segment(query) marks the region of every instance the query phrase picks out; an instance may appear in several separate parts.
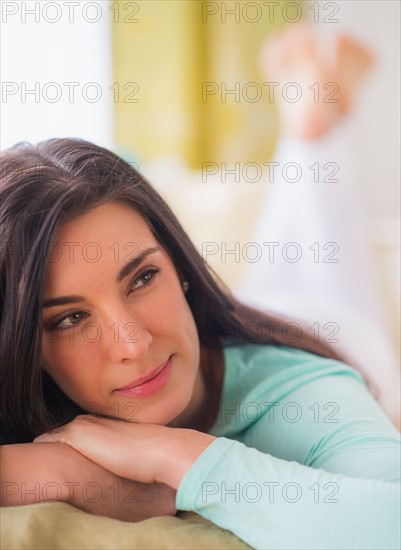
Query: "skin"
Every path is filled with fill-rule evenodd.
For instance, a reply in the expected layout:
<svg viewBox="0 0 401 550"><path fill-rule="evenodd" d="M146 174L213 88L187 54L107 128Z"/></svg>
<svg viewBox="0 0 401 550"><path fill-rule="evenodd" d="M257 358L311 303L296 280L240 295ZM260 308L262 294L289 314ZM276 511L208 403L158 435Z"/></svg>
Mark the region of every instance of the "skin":
<svg viewBox="0 0 401 550"><path fill-rule="evenodd" d="M346 35L339 34L334 36L318 37L306 23L298 23L294 25L289 25L277 35L269 36L263 45L259 57L259 63L262 76L268 80L280 83L295 82L300 86L302 93L298 101L288 101L281 93L277 93L280 122L283 132L307 140L317 139L323 136L351 110L357 92L362 80L374 63L372 53L361 44ZM309 87L314 86L314 91Z"/></svg>
<svg viewBox="0 0 401 550"><path fill-rule="evenodd" d="M2 491L0 491L0 506L14 506L32 504L44 501L53 500L65 502L94 515L105 516L131 522L141 521L152 517L176 514L175 500L176 491L165 484L146 484L128 480L118 476L97 464L63 443L52 442L39 444L21 444L0 446L0 465L2 484ZM96 497L85 492L85 487L95 483L97 487Z"/></svg>
<svg viewBox="0 0 401 550"><path fill-rule="evenodd" d="M74 401L91 412L135 422L144 422L165 425L174 420L183 423L190 420L207 394L200 369L200 347L195 324L178 276L172 261L156 240L139 214L125 205L109 203L96 208L89 213L64 225L58 233L55 243L56 249L63 252L57 261L49 263L44 290L45 302L59 297L78 296L83 298L77 302L44 308L43 319L45 328L42 346L45 368L63 391ZM172 355L173 366L168 384L155 394L144 397L128 397L117 394L115 390L127 385L165 362ZM146 249L156 249L141 264L119 281L117 276L130 260ZM66 243L79 243L70 254ZM99 262L90 262L87 258L95 258L99 251ZM98 246L90 248L86 246L88 242L96 242ZM56 332L49 327L58 321Z"/></svg>
<svg viewBox="0 0 401 550"><path fill-rule="evenodd" d="M202 426L202 406L208 395L200 366L202 358L208 357L201 348L194 320L186 299L178 273L169 256L157 241L140 215L128 206L118 203L106 203L63 225L56 236L55 249L60 252L48 266L45 281L43 317L44 329L42 348L45 369L70 399L96 415L79 417L55 432L41 435L35 442L60 442L68 444L88 458L119 476L147 483L164 483L177 489L184 475L199 456L216 438L200 431L185 428ZM153 395L129 397L116 393L116 389L126 386L167 361L172 356L172 367L167 384ZM145 251L151 251L134 269L123 272L133 258L140 256ZM53 302L61 297L67 297L62 304Z"/></svg>

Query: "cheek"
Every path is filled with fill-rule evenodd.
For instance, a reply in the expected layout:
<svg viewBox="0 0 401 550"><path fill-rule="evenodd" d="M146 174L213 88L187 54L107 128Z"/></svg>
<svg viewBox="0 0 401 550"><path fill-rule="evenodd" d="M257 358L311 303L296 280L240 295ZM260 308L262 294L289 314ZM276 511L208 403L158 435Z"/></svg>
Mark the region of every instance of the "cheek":
<svg viewBox="0 0 401 550"><path fill-rule="evenodd" d="M196 327L192 312L184 296L178 295L179 297L173 298L173 293L157 306L154 311L157 311L157 315L150 315L154 319L148 324L149 328L152 324L154 328L153 332L155 336L162 333L177 338L185 338L195 347L199 346L199 341Z"/></svg>
<svg viewBox="0 0 401 550"><path fill-rule="evenodd" d="M189 360L193 365L194 369L198 369L200 358L200 347L199 338L194 318L185 298L184 298L177 312L177 319L180 319L181 323L181 342Z"/></svg>
<svg viewBox="0 0 401 550"><path fill-rule="evenodd" d="M89 346L82 346L76 341L70 341L66 340L61 340L52 343L44 341L42 343L42 357L44 361L48 366L48 368L56 369L62 371L67 370L67 365L73 367L79 357L80 361L89 359L90 355L86 349ZM90 351L95 352L93 344Z"/></svg>
<svg viewBox="0 0 401 550"><path fill-rule="evenodd" d="M56 343L50 343L46 341L42 343L42 357L45 371L51 376L56 383L70 398L74 399L81 390L85 390L86 386L90 384L91 376L91 365L95 364L96 354L95 345L91 345L89 351L81 346L79 350L73 343L66 341L60 341ZM85 369L81 368L84 363Z"/></svg>

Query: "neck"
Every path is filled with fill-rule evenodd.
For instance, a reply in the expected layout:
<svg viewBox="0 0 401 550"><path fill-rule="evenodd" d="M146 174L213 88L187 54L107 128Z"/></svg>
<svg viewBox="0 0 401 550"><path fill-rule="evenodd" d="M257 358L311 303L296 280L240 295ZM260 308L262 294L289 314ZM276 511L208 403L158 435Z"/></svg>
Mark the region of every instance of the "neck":
<svg viewBox="0 0 401 550"><path fill-rule="evenodd" d="M193 394L187 409L167 425L171 427L189 428L206 433L211 429L217 419L224 377L224 357L222 348L215 349L207 348L201 345L200 364L194 386Z"/></svg>

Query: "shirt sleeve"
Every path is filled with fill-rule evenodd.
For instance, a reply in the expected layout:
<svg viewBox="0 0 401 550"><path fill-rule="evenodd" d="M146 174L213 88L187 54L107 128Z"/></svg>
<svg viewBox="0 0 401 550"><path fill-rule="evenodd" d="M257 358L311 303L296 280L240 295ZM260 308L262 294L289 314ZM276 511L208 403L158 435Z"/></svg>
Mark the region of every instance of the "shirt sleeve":
<svg viewBox="0 0 401 550"><path fill-rule="evenodd" d="M344 367L344 374L322 376L299 386L286 397L285 401L272 403L257 422L253 423L241 436L242 441L219 437L204 451L186 474L177 490L176 509L194 511L236 535L255 549L331 549L335 550L386 549L400 549L400 436L368 391L363 381L347 375Z"/></svg>

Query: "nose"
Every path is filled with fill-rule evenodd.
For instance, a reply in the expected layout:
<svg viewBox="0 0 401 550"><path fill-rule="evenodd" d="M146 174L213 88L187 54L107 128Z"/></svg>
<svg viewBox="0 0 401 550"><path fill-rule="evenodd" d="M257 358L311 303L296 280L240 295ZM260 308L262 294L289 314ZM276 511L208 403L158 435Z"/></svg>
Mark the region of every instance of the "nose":
<svg viewBox="0 0 401 550"><path fill-rule="evenodd" d="M148 351L153 339L151 333L137 320L133 320L131 315L127 320L127 316L119 316L117 320L115 315L113 319L108 322L106 326L107 336L105 343L107 352L112 363L128 363L140 360Z"/></svg>

